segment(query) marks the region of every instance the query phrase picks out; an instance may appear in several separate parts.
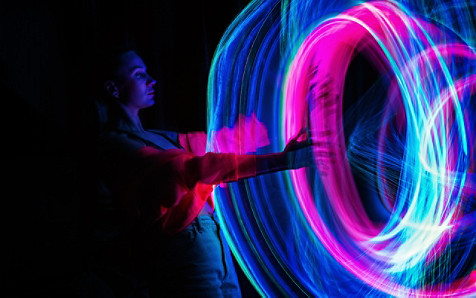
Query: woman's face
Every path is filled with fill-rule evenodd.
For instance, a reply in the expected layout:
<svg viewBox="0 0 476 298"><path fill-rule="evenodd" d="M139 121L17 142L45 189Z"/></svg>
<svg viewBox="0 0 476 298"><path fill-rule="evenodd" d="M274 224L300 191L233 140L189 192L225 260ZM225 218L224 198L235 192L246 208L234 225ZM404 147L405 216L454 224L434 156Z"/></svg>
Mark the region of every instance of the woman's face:
<svg viewBox="0 0 476 298"><path fill-rule="evenodd" d="M117 92L115 96L119 99L121 103L132 110L138 110L152 106L155 102L154 100L155 92L154 87L156 82L152 77L147 74L145 65L141 58L133 51L130 51L122 54L120 61L120 65L118 69Z"/></svg>

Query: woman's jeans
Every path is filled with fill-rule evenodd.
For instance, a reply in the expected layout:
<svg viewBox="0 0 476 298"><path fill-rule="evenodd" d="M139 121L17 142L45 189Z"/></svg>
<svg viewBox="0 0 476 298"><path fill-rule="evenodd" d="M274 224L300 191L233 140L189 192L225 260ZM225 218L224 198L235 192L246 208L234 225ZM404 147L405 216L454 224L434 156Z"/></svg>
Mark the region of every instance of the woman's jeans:
<svg viewBox="0 0 476 298"><path fill-rule="evenodd" d="M197 297L241 297L240 289L230 250L220 229L216 215L200 215L184 231L174 236L164 237L157 254L152 264L153 271L152 278L148 281L152 297L190 296Z"/></svg>

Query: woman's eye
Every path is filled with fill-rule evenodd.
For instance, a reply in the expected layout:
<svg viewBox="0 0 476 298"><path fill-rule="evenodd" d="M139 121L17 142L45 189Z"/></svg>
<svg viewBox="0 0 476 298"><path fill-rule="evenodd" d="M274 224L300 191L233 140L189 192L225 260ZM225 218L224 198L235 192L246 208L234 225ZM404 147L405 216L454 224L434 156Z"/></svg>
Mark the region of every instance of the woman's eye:
<svg viewBox="0 0 476 298"><path fill-rule="evenodd" d="M145 73L139 72L137 74L136 72L136 77L140 79L142 79L146 77Z"/></svg>

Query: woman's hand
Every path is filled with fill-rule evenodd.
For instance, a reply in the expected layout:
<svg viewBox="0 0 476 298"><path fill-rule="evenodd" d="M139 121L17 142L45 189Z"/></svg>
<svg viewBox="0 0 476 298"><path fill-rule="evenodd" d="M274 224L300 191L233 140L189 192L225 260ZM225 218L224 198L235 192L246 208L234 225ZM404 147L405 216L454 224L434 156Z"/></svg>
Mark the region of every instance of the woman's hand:
<svg viewBox="0 0 476 298"><path fill-rule="evenodd" d="M303 167L313 165L312 142L307 136L307 133L305 127L298 132L296 136L289 140L283 152L285 156L285 160L288 169L295 169Z"/></svg>
<svg viewBox="0 0 476 298"><path fill-rule="evenodd" d="M311 142L307 137L307 133L305 128L302 128L297 134L296 136L289 140L283 152L289 152L298 150L302 148L308 147L313 144Z"/></svg>

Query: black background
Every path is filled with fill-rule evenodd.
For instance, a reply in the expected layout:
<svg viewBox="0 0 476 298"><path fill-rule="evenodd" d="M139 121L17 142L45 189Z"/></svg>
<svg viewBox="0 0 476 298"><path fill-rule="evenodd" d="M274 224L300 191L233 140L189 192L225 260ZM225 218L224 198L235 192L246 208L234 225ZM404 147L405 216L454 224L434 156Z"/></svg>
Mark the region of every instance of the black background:
<svg viewBox="0 0 476 298"><path fill-rule="evenodd" d="M91 97L91 79L98 70L92 61L97 50L127 44L137 49L147 65L149 73L157 79L157 104L142 115L146 127L183 131L206 130L206 91L209 67L216 47L227 26L249 2L244 0L156 1L149 0L89 1L20 1L2 1L0 5L0 86L2 138L2 190L0 210L2 222L2 257L0 282L3 288L17 296L50 296L67 294L72 282L79 276L84 266L85 252L81 242L81 219L80 212L85 189L82 184L81 159L77 157L88 148L80 136L87 133L82 125ZM238 268L243 296L256 296L255 292Z"/></svg>

